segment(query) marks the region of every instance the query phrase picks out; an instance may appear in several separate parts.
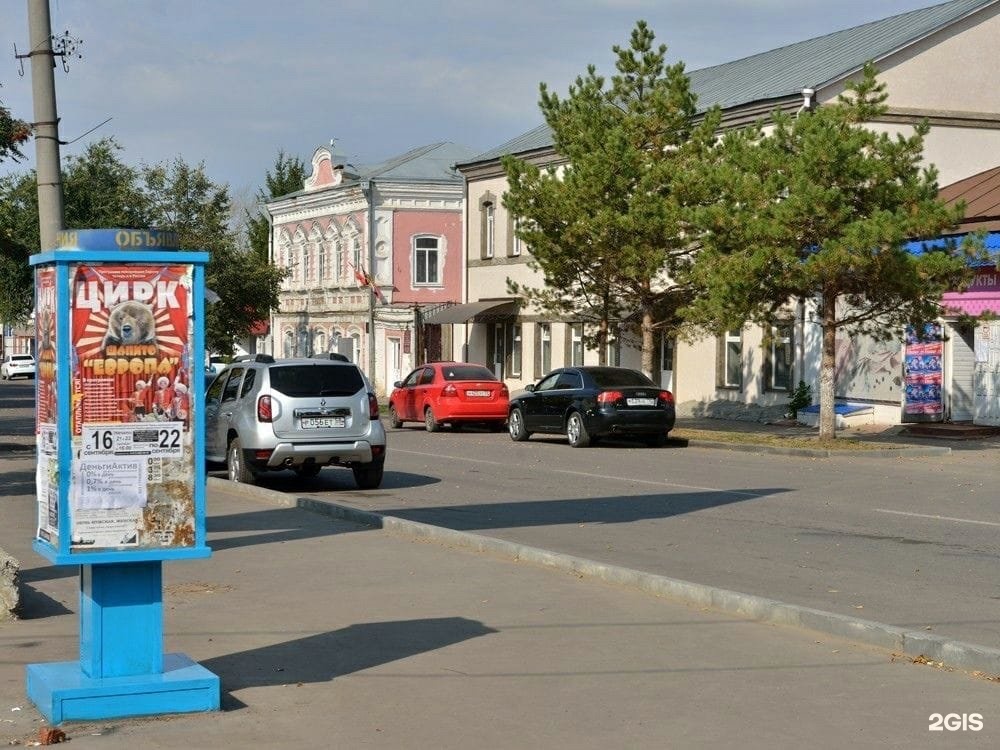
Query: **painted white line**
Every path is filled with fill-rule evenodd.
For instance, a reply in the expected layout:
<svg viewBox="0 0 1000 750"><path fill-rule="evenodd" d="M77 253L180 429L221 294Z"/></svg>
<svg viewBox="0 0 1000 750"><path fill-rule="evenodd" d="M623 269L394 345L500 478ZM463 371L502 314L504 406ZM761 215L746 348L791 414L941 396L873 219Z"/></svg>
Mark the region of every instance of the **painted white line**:
<svg viewBox="0 0 1000 750"><path fill-rule="evenodd" d="M665 481L645 480L632 477L624 477L609 475L604 475L578 471L548 468L549 472L590 478L614 481L621 481L658 486L676 487L682 489L717 492L748 497L764 497L764 493L723 489L715 487L698 486L673 483ZM509 463L454 456L444 456L440 454L397 449L392 452L440 459L444 458L455 461L461 461L510 468Z"/></svg>
<svg viewBox="0 0 1000 750"><path fill-rule="evenodd" d="M875 512L927 519L988 526L1000 527L1000 523L935 515L908 512L875 508Z"/></svg>

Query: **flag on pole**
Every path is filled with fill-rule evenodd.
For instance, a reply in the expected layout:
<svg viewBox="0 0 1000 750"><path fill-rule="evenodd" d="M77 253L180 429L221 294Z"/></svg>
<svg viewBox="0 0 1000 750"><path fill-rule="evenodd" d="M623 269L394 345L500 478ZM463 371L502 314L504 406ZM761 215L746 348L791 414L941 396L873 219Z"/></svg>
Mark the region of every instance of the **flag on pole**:
<svg viewBox="0 0 1000 750"><path fill-rule="evenodd" d="M369 273L362 268L356 268L349 261L348 264L353 270L356 279L361 286L369 288L381 304L386 304L386 299L383 293Z"/></svg>

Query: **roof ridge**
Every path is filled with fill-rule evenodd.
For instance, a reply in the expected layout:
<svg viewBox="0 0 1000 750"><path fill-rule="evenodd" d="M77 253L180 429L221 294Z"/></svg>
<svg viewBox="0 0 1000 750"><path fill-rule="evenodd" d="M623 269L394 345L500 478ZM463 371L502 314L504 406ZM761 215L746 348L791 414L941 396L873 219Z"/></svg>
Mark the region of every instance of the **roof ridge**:
<svg viewBox="0 0 1000 750"><path fill-rule="evenodd" d="M859 71L866 60L881 61L969 17L997 4L1000 0L949 0L795 42L715 65L688 71L693 91L697 94L699 110L716 105L726 109L735 109L799 94L804 86L825 87ZM543 124L461 163L461 165L492 161L508 153L520 153L553 147L551 135L545 137L547 125Z"/></svg>
<svg viewBox="0 0 1000 750"><path fill-rule="evenodd" d="M793 48L813 43L828 38L855 32L860 29L885 25L895 22L902 18L920 15L933 15L933 11L940 10L943 6L965 4L970 0L948 0L944 2L896 14L853 26L837 30L800 40L711 66L696 69L689 72L689 76L696 72L701 73L712 70L722 68ZM996 0L973 0L973 4L969 7L963 15L967 15L998 1ZM951 18L929 31L924 31L912 37L911 41L918 36L923 36L945 27L955 22L958 18Z"/></svg>
<svg viewBox="0 0 1000 750"><path fill-rule="evenodd" d="M391 170L423 156L440 147L447 144L448 142L443 141L416 147L415 147L406 152L389 158L382 162L366 167L365 176L370 178Z"/></svg>

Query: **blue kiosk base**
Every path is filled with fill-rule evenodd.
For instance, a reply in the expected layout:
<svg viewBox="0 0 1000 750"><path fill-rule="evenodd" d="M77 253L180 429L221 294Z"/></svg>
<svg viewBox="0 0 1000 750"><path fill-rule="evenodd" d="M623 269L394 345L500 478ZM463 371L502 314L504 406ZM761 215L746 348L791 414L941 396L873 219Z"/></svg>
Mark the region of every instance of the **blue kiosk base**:
<svg viewBox="0 0 1000 750"><path fill-rule="evenodd" d="M152 715L217 711L220 707L220 682L218 677L183 654L172 653L164 655L163 672L158 674L100 678L90 678L83 674L78 662L31 664L26 668L28 697L51 724L56 725L66 721L80 721Z"/></svg>
<svg viewBox="0 0 1000 750"><path fill-rule="evenodd" d="M28 665L26 672L27 696L53 725L72 720L92 720L147 715L212 711L220 709L220 681L218 677L183 654L164 654L162 648L162 561L80 565L80 661Z"/></svg>

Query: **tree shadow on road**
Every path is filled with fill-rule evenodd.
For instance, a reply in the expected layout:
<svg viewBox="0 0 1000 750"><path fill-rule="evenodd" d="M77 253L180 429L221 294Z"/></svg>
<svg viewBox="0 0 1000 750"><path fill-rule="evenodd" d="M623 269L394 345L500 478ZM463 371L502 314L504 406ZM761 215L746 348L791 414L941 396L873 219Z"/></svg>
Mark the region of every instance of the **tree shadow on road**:
<svg viewBox="0 0 1000 750"><path fill-rule="evenodd" d="M626 523L651 519L664 519L736 503L750 501L790 491L788 488L763 488L752 490L726 490L560 499L556 500L529 500L484 504L451 505L423 508L395 508L378 510L380 514L457 530L474 530L576 524L607 524Z"/></svg>

